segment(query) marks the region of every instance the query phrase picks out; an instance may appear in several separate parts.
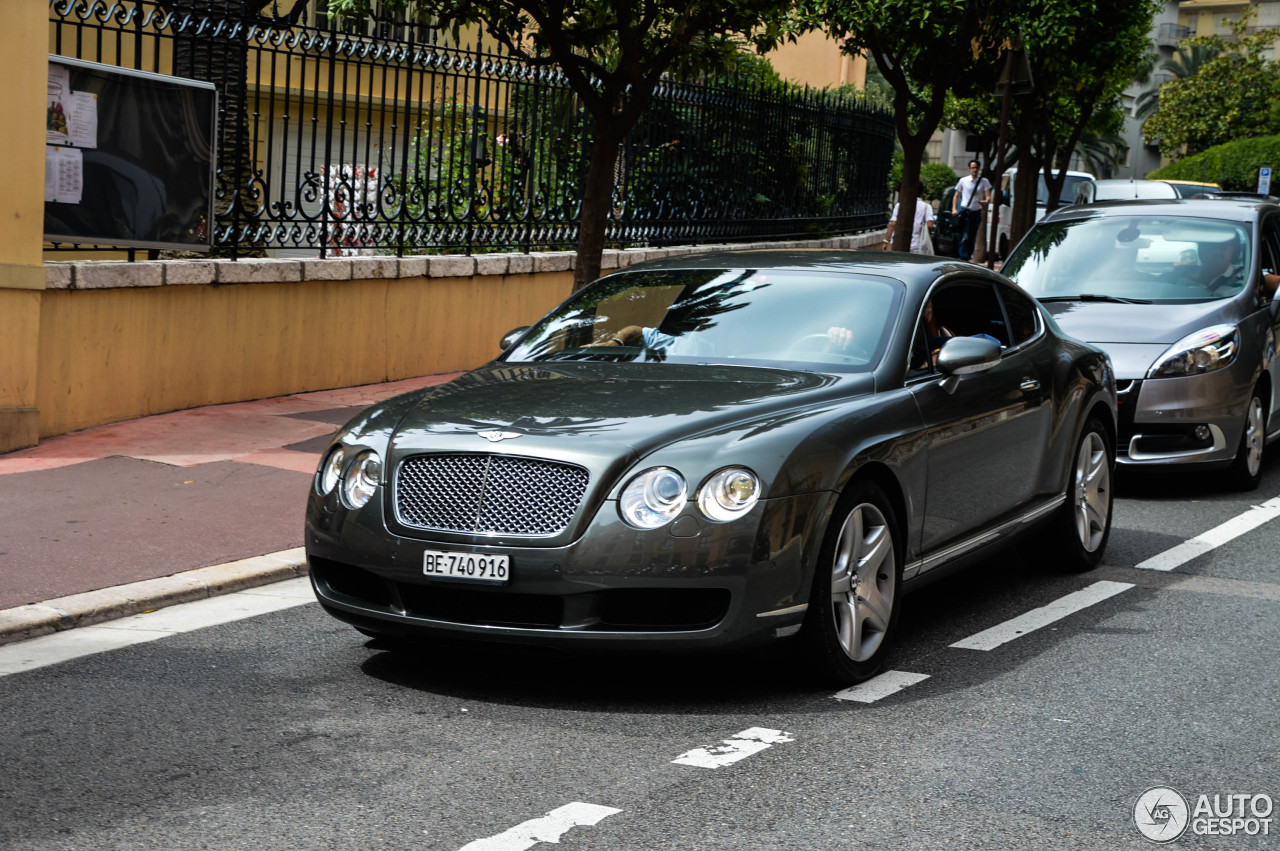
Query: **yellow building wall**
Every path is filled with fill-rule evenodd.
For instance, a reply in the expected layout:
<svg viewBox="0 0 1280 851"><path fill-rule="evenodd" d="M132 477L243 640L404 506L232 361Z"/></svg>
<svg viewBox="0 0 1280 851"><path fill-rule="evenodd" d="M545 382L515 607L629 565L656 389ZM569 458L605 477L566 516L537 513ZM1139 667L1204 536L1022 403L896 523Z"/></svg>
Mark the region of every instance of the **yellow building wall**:
<svg viewBox="0 0 1280 851"><path fill-rule="evenodd" d="M42 35L46 27L47 5L28 0L5 5L4 27L0 27L0 54L5 57L6 78L0 89L0 110L10 131L0 134L0 229L0 452L36 443L39 418L37 406L37 356L40 308L45 279L41 254L43 218L44 136L47 85L47 63Z"/></svg>
<svg viewBox="0 0 1280 851"><path fill-rule="evenodd" d="M792 82L809 85L818 88L835 88L843 85L864 86L866 75L866 60L863 56L851 57L841 52L839 42L822 32L810 32L800 37L795 43L785 44L766 55L768 60L782 77Z"/></svg>
<svg viewBox="0 0 1280 851"><path fill-rule="evenodd" d="M571 293L572 272L526 275L191 286L140 287L96 290L52 289L45 292L39 312L39 371L33 397L39 399L41 437L166 411L330 388L374 383L475 367L497 356L500 337L517 326L530 324Z"/></svg>

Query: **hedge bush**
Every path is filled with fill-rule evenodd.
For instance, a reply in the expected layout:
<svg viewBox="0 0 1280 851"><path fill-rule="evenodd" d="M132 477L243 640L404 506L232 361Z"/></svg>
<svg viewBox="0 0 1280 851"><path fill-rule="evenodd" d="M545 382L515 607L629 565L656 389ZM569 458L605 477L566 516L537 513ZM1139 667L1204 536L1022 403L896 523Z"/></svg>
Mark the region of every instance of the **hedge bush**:
<svg viewBox="0 0 1280 851"><path fill-rule="evenodd" d="M959 178L955 170L943 163L927 163L922 166L921 179L924 190L924 197L931 201L940 200L944 192L949 188L955 186Z"/></svg>
<svg viewBox="0 0 1280 851"><path fill-rule="evenodd" d="M955 186L959 179L957 173L950 167L943 163L925 163L920 168L925 200L935 201L940 200L946 189ZM890 172L888 185L890 196L896 203L903 167L903 155L900 149L895 151Z"/></svg>
<svg viewBox="0 0 1280 851"><path fill-rule="evenodd" d="M1259 167L1280 167L1280 135L1243 139L1209 148L1198 154L1184 158L1148 173L1147 179L1187 180L1216 183L1225 191L1256 192Z"/></svg>

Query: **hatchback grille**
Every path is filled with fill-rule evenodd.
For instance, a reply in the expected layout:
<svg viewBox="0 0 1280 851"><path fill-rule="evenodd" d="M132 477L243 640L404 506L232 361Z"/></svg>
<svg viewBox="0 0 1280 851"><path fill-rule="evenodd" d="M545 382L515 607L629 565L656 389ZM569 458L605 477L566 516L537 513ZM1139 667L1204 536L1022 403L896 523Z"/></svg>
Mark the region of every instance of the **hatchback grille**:
<svg viewBox="0 0 1280 851"><path fill-rule="evenodd" d="M398 468L395 494L398 518L408 526L440 531L531 536L552 536L565 529L582 501L590 474L580 466L524 457L488 454L444 454L414 456L403 461Z"/></svg>

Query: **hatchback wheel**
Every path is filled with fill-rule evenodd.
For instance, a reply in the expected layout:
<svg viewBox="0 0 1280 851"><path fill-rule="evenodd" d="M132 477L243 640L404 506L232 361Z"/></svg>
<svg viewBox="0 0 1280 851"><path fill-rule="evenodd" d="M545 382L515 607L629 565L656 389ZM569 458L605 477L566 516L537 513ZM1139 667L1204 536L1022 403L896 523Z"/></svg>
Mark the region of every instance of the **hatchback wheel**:
<svg viewBox="0 0 1280 851"><path fill-rule="evenodd" d="M902 555L899 530L893 506L878 485L866 481L854 483L841 498L826 535L815 575L805 627L809 656L822 679L845 685L863 681L878 672L895 631L901 601Z"/></svg>
<svg viewBox="0 0 1280 851"><path fill-rule="evenodd" d="M1259 392L1255 389L1249 401L1245 416L1243 429L1235 457L1227 473L1228 483L1233 487L1242 491L1250 491L1257 488L1261 479L1263 454L1265 446L1265 418L1263 402Z"/></svg>

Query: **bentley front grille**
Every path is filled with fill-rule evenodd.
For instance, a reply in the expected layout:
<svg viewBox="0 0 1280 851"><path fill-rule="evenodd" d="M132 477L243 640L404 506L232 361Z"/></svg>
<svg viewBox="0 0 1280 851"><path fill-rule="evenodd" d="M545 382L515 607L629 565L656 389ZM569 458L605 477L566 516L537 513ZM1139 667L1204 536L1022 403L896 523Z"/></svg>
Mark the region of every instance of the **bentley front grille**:
<svg viewBox="0 0 1280 851"><path fill-rule="evenodd" d="M586 491L589 475L586 469L576 465L524 457L489 454L440 454L409 457L398 466L395 495L398 518L407 525L428 530L544 537L558 534L568 526Z"/></svg>

